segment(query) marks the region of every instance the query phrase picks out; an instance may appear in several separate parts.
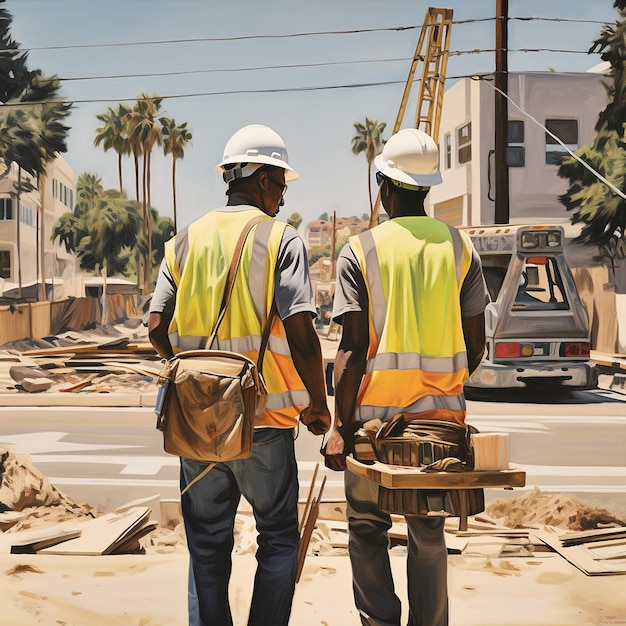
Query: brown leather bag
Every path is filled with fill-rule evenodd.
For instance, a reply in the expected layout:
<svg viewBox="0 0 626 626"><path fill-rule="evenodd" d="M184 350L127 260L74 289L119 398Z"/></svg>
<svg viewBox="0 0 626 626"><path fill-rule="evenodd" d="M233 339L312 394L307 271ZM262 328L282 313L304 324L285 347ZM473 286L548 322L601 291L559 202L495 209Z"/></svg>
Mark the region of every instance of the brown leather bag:
<svg viewBox="0 0 626 626"><path fill-rule="evenodd" d="M247 458L251 453L256 410L264 405L267 392L261 374L263 358L275 310L273 305L263 330L257 363L239 353L207 349L183 351L164 363L158 379L159 388L155 410L157 417L157 428L163 432L165 451L173 455L203 461L225 461ZM259 217L248 222L240 237L230 266L224 295L216 324L206 344L210 346L215 338L229 301L246 237L254 225L265 218Z"/></svg>

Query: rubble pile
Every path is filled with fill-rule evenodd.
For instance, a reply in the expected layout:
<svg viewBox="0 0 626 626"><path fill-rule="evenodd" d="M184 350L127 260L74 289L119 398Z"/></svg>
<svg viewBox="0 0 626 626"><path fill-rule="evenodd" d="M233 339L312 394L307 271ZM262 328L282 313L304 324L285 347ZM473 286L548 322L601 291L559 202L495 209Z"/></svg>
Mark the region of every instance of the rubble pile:
<svg viewBox="0 0 626 626"><path fill-rule="evenodd" d="M486 513L497 520L501 524L510 528L525 528L541 525L551 526L576 531L595 529L610 526L626 526L626 521L619 519L608 510L591 506L568 494L548 494L535 487L529 492L521 496L510 498L498 498L491 501L486 508Z"/></svg>
<svg viewBox="0 0 626 626"><path fill-rule="evenodd" d="M94 517L97 512L94 507L84 503L77 503L50 483L48 479L32 465L30 457L15 455L10 449L0 446L0 511L22 512L19 521L10 527L13 532L82 517Z"/></svg>

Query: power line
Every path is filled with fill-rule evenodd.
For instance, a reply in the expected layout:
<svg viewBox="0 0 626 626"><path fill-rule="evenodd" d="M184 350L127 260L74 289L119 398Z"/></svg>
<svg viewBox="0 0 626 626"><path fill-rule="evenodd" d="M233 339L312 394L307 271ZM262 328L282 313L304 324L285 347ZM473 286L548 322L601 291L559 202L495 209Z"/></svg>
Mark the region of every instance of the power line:
<svg viewBox="0 0 626 626"><path fill-rule="evenodd" d="M136 78L145 78L179 76L209 73L218 73L260 71L283 69L294 69L345 65L400 62L410 62L410 56L384 59L369 59L345 61L335 61L257 66L229 68L214 68L194 70L183 70L168 72L155 72L111 75L89 76L57 77L59 81L66 82ZM509 48L509 52L539 53L541 52L569 54L601 54L599 53L590 53L586 50L576 50L545 48L521 48L513 49ZM468 50L455 50L442 53L451 56L457 56L475 54L493 53L498 50L494 48L488 49L475 48Z"/></svg>
<svg viewBox="0 0 626 626"><path fill-rule="evenodd" d="M355 89L405 84L406 80L395 80L391 81L382 81L313 86L255 89L236 89L230 90L186 93L182 94L158 95L160 99L164 100L232 95L286 93L294 93L314 91L329 91L345 89ZM49 103L80 104L135 102L143 98L137 97L129 98L100 98L65 100L58 100L41 102L7 103L3 107L21 107L33 105L40 105ZM470 78L478 80L488 80L496 74L493 70L488 72L477 72L452 76L447 76L447 80L453 80L465 78ZM418 84L422 78L418 78L413 82ZM150 96L143 99L150 100Z"/></svg>
<svg viewBox="0 0 626 626"><path fill-rule="evenodd" d="M386 27L340 30L317 31L275 34L239 35L219 37L190 38L106 43L76 44L68 44L53 46L43 46L27 48L19 48L11 52L49 51L56 50L128 47L197 43L237 41L267 39L283 39L318 36L330 36L385 32L401 32L411 30L422 29L424 25L409 25ZM607 24L601 20L587 20L567 18L529 17L520 16L518 17L510 17L509 20L524 21L539 21L572 23ZM493 17L473 18L462 20L453 20L452 25L461 25L494 21L499 18Z"/></svg>

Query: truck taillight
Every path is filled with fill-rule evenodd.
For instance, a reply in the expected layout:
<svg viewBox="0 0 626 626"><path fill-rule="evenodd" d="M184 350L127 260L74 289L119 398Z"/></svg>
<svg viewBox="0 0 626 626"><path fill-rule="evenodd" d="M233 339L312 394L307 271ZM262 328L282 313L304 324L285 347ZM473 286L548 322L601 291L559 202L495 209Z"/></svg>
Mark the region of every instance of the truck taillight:
<svg viewBox="0 0 626 626"><path fill-rule="evenodd" d="M574 343L566 343L562 344L560 350L561 356L573 358L590 358L590 344L586 342L576 342Z"/></svg>
<svg viewBox="0 0 626 626"><path fill-rule="evenodd" d="M533 356L534 352L533 344L522 344L518 342L497 342L495 349L495 358L516 358Z"/></svg>

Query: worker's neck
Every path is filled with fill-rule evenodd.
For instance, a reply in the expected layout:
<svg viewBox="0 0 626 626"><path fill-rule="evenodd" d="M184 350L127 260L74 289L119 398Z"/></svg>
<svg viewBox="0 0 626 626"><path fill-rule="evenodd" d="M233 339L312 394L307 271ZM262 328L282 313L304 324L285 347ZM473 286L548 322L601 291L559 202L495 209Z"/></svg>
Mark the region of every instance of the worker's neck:
<svg viewBox="0 0 626 626"><path fill-rule="evenodd" d="M261 208L260 198L256 195L245 190L241 190L233 193L228 196L227 206L249 205L254 207Z"/></svg>
<svg viewBox="0 0 626 626"><path fill-rule="evenodd" d="M399 217L407 217L428 216L423 206L408 205L410 206L401 206L395 207L395 209L390 217L393 219Z"/></svg>

